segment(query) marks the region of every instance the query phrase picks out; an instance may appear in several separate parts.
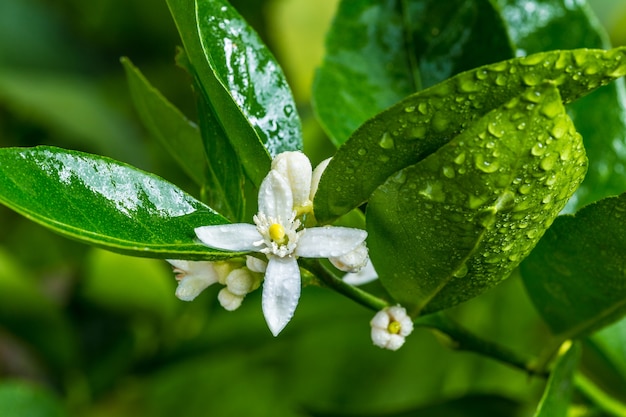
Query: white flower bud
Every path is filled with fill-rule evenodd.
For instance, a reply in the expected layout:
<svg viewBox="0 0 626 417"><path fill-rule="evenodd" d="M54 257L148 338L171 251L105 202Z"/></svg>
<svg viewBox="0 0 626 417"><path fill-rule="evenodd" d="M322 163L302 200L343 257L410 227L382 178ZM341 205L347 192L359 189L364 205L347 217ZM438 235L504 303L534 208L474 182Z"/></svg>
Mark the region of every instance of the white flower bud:
<svg viewBox="0 0 626 417"><path fill-rule="evenodd" d="M308 157L301 152L295 151L293 152L284 152L277 155L272 162L271 169L277 172L286 180L290 187L293 195L293 209L300 214L308 212L312 210L312 204L309 198L311 187L312 167Z"/></svg>
<svg viewBox="0 0 626 417"><path fill-rule="evenodd" d="M244 298L243 296L236 295L230 292L227 288L223 288L218 294L218 300L222 307L228 311L233 311L239 308Z"/></svg>
<svg viewBox="0 0 626 417"><path fill-rule="evenodd" d="M312 176L310 194L309 199L313 201L318 188L321 177L323 173L327 167L332 158L328 158L323 161L319 163L313 171Z"/></svg>
<svg viewBox="0 0 626 417"><path fill-rule="evenodd" d="M220 284L226 285L226 279L229 274L235 269L241 265L234 262L228 261L218 261L216 262L212 262L217 275L217 279Z"/></svg>
<svg viewBox="0 0 626 417"><path fill-rule="evenodd" d="M265 273L267 267L267 263L264 261L255 257L251 256L246 256L246 267L252 271L258 273Z"/></svg>
<svg viewBox="0 0 626 417"><path fill-rule="evenodd" d="M405 309L399 305L392 307L388 307L378 312L370 322L372 328L371 333L371 337L374 344L379 347L395 351L401 347L405 341L405 337L409 335L413 330L413 323L411 319L407 314Z"/></svg>
<svg viewBox="0 0 626 417"><path fill-rule="evenodd" d="M329 260L336 268L345 272L356 273L363 269L367 264L369 259L368 254L368 250L365 241L352 251L338 257L330 257Z"/></svg>
<svg viewBox="0 0 626 417"><path fill-rule="evenodd" d="M226 285L229 291L233 294L243 297L256 289L260 286L260 280L257 275L246 268L239 268L231 272L226 279Z"/></svg>
<svg viewBox="0 0 626 417"><path fill-rule="evenodd" d="M359 271L355 273L349 273L343 276L343 281L351 285L357 286L365 284L373 281L377 279L378 275L370 259L364 267Z"/></svg>
<svg viewBox="0 0 626 417"><path fill-rule="evenodd" d="M212 262L201 261L167 260L173 267L174 274L179 282L175 295L180 299L184 301L191 301L197 297L204 289L218 281L218 276Z"/></svg>

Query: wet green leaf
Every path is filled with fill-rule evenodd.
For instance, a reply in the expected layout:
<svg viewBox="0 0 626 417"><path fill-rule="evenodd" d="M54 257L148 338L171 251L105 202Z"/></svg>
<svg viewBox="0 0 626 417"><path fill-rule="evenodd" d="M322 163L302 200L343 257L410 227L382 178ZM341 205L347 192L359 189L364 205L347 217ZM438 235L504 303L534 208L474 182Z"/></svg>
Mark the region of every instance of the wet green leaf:
<svg viewBox="0 0 626 417"><path fill-rule="evenodd" d="M568 416L568 412L574 389L574 375L577 369L581 354L581 349L580 345L576 343L566 342L562 347L558 357L551 372L547 385L534 417L564 417Z"/></svg>
<svg viewBox="0 0 626 417"><path fill-rule="evenodd" d="M562 98L565 102L570 102L584 95L598 87L626 74L626 48L617 48L609 51L591 50L557 51L542 53L493 64L460 74L444 82L409 97L364 123L338 151L322 177L315 201L316 215L319 221L327 222L366 201L372 192L390 176L405 167L420 161L469 127L474 120L522 93L527 88L551 79L558 87Z"/></svg>
<svg viewBox="0 0 626 417"><path fill-rule="evenodd" d="M254 184L258 186L269 170L271 161L269 154L255 130L226 88L220 81L205 53L198 31L191 28L197 28L195 0L166 0L181 37L189 64L189 68L193 74L198 93L204 95L205 100L210 103L215 112L238 156L241 164Z"/></svg>
<svg viewBox="0 0 626 417"><path fill-rule="evenodd" d="M228 91L234 102L245 116L272 157L281 152L302 149L302 134L300 121L292 94L282 70L273 56L258 35L226 0L196 0L196 15L198 32L205 56L215 75L223 87Z"/></svg>
<svg viewBox="0 0 626 417"><path fill-rule="evenodd" d="M226 219L173 185L154 175L146 173L130 166L104 157L50 147L0 149L0 202L30 219L63 235L85 243L136 256L181 259L207 259L230 256L222 252L212 250L196 242L193 228L205 225L228 223Z"/></svg>
<svg viewBox="0 0 626 417"><path fill-rule="evenodd" d="M626 235L624 231L626 223L626 193L617 197L607 198L581 209L575 216L570 215L558 217L545 236L520 267L528 293L534 304L554 333L563 338L581 337L615 321L626 314L626 265L623 258L626 248Z"/></svg>
<svg viewBox="0 0 626 417"><path fill-rule="evenodd" d="M367 211L370 253L383 285L398 302L416 312L431 312L447 308L477 295L504 279L532 249L582 180L587 165L582 141L565 112L557 88L550 83L534 88L529 88L525 93L490 112L437 151L419 163L399 171L373 193Z"/></svg>
<svg viewBox="0 0 626 417"><path fill-rule="evenodd" d="M611 195L618 194L625 190L626 176L626 103L623 92L624 80L617 81L568 106L568 111L584 140L589 162L589 169L585 180L566 209L571 212L589 203ZM556 49L593 48L609 48L607 35L585 2L573 2L565 0L532 0L521 2L514 0L499 0L498 2L512 38L519 49L520 53L527 54Z"/></svg>
<svg viewBox="0 0 626 417"><path fill-rule="evenodd" d="M322 65L317 72L313 92L314 104L321 122L335 145L341 145L356 128L372 116L418 90L432 85L460 72L482 65L513 57L513 52L500 16L488 0L456 0L443 2L432 0L410 2L395 0L378 1L370 0L346 0L341 3L326 41L326 54Z"/></svg>
<svg viewBox="0 0 626 417"><path fill-rule="evenodd" d="M165 148L192 180L201 187L206 183L206 160L199 131L196 125L189 120L154 87L149 82L144 76L132 63L128 58L122 58L121 62L124 67L135 107L142 121L152 136L156 138Z"/></svg>

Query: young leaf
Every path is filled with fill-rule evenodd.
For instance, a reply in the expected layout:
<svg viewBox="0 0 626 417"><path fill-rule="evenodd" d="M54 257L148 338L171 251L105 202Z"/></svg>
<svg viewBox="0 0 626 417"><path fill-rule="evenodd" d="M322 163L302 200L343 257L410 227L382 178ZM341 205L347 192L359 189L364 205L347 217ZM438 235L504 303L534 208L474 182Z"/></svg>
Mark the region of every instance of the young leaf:
<svg viewBox="0 0 626 417"><path fill-rule="evenodd" d="M206 259L225 258L234 255L210 249L196 242L194 228L199 226L229 223L226 219L173 185L160 178L119 162L103 157L51 147L29 148L0 148L0 202L19 213L62 235L113 251L136 256L181 259Z"/></svg>
<svg viewBox="0 0 626 417"><path fill-rule="evenodd" d="M581 209L575 216L569 215L559 217L527 259L521 265L522 276L529 295L537 309L553 331L563 339L581 337L615 321L626 314L626 266L623 259L626 248L626 193L617 197L607 198Z"/></svg>
<svg viewBox="0 0 626 417"><path fill-rule="evenodd" d="M570 342L566 342L563 346L552 370L545 390L537 410L534 417L564 417L568 416L568 412L574 389L574 377L581 355L581 348L578 343L574 344Z"/></svg>
<svg viewBox="0 0 626 417"><path fill-rule="evenodd" d="M399 171L372 194L367 211L367 226L371 256L383 285L397 301L413 311L428 313L447 308L477 295L504 279L532 249L582 180L587 165L582 141L565 112L557 88L551 84L543 84L526 92L492 111L471 125L461 134L419 163Z"/></svg>
<svg viewBox="0 0 626 417"><path fill-rule="evenodd" d="M302 149L302 135L300 121L292 94L282 70L268 49L257 34L226 0L196 0L196 16L198 33L205 57L219 82L229 93L232 99L252 126L272 157L282 152Z"/></svg>
<svg viewBox="0 0 626 417"><path fill-rule="evenodd" d="M365 202L372 192L390 176L401 169L422 160L468 127L472 121L520 94L527 88L550 80L558 87L564 102L570 102L611 81L626 74L626 46L608 51L596 50L553 51L493 64L460 74L444 82L409 97L364 123L338 151L323 175L316 195L315 206L317 220L328 222Z"/></svg>
<svg viewBox="0 0 626 417"><path fill-rule="evenodd" d="M155 88L149 82L128 58L122 58L121 62L124 67L134 104L141 119L147 129L165 148L187 174L201 188L206 182L206 160L199 131L196 125L190 121Z"/></svg>
<svg viewBox="0 0 626 417"><path fill-rule="evenodd" d="M589 162L589 170L584 181L568 204L566 209L571 212L601 198L622 193L626 177L626 103L623 92L623 79L615 82L568 106L568 111L584 140ZM586 2L573 2L566 0L530 0L523 2L515 0L497 0L500 6L511 36L521 53L525 54L557 49L592 48L609 48L608 35L593 14Z"/></svg>
<svg viewBox="0 0 626 417"><path fill-rule="evenodd" d="M326 53L323 64L317 71L313 91L313 100L318 117L335 145L340 146L355 129L369 118L414 92L432 85L460 72L514 56L502 21L489 0L454 0L445 2L434 0L411 2L395 0L380 1L372 0L343 0L340 5L326 40Z"/></svg>
<svg viewBox="0 0 626 417"><path fill-rule="evenodd" d="M194 0L166 0L181 37L189 64L189 68L193 74L199 94L204 95L205 100L211 104L219 121L232 144L247 175L257 187L270 169L271 158L260 139L257 133L226 88L219 80L206 55L199 37Z"/></svg>

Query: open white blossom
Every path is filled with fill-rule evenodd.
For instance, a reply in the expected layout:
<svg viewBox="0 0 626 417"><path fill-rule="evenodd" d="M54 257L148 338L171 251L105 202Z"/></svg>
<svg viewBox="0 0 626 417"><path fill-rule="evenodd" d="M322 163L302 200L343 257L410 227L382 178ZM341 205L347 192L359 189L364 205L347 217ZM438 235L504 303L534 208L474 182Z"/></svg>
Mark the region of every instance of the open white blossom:
<svg viewBox="0 0 626 417"><path fill-rule="evenodd" d="M268 257L263 286L262 307L266 321L273 335L278 335L290 320L293 315L300 296L301 284L300 272L297 262L297 257L320 258L336 258L348 254L362 245L368 235L365 231L351 228L326 226L302 229L294 208L294 200L291 183L279 171L271 170L261 184L259 192L259 212L254 217L254 224L233 224L197 227L195 231L199 239L207 246L221 250L261 252Z"/></svg>
<svg viewBox="0 0 626 417"><path fill-rule="evenodd" d="M409 335L413 330L413 323L411 319L407 314L405 309L400 306L394 306L385 308L377 313L371 321L370 324L372 328L371 333L371 337L374 344L379 347L395 351L401 347L405 341L405 337Z"/></svg>

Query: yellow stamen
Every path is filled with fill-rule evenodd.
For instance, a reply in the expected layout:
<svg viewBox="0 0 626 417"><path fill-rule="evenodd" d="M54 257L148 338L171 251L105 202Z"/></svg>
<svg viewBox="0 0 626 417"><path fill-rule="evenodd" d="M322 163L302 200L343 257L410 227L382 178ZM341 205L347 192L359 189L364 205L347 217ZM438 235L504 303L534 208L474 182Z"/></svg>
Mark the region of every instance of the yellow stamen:
<svg viewBox="0 0 626 417"><path fill-rule="evenodd" d="M284 228L281 224L275 223L269 227L269 235L272 240L280 245L286 243L286 234Z"/></svg>
<svg viewBox="0 0 626 417"><path fill-rule="evenodd" d="M391 322L390 322L387 329L389 333L394 334L399 334L401 330L401 324L397 321L393 321Z"/></svg>

